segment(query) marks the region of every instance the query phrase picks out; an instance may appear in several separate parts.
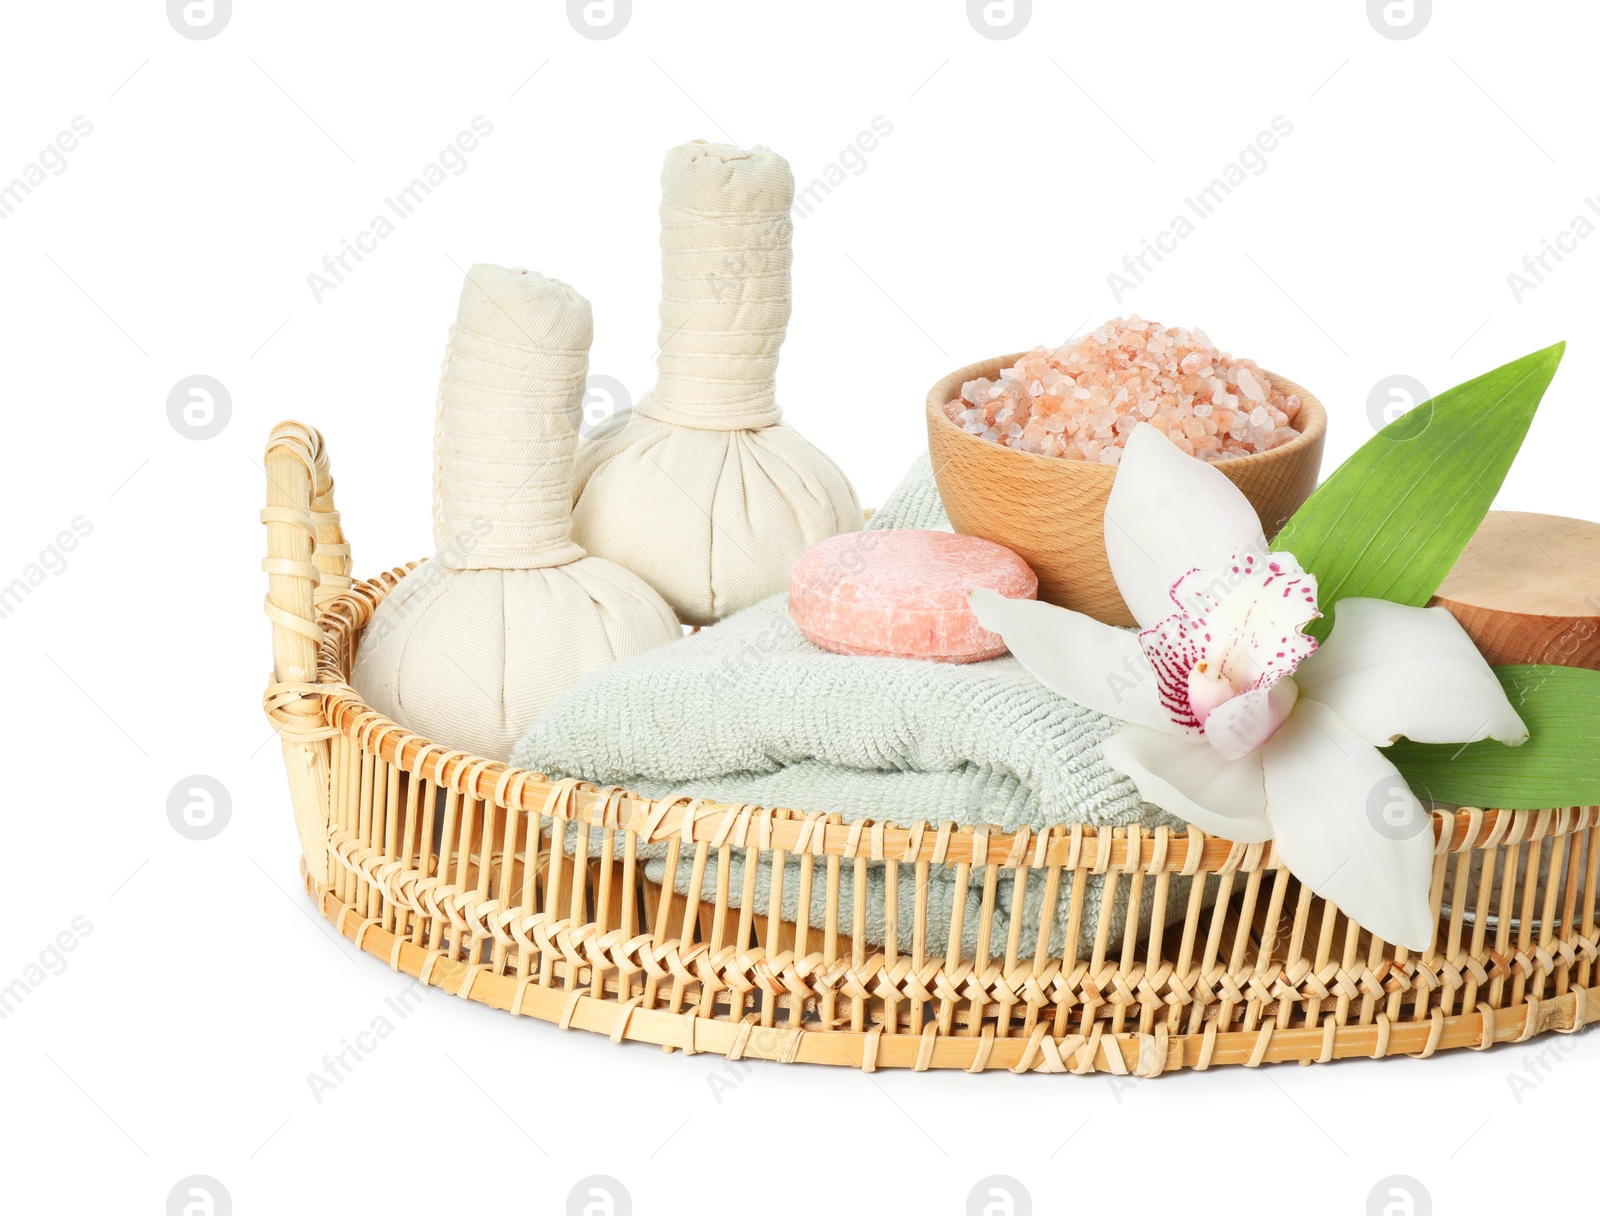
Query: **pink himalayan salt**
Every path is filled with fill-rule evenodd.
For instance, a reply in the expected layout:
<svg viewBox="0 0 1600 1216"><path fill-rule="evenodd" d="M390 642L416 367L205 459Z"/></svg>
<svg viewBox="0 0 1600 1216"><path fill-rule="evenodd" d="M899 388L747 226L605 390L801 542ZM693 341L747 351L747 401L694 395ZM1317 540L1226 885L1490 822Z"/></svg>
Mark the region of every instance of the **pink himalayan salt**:
<svg viewBox="0 0 1600 1216"><path fill-rule="evenodd" d="M975 537L923 530L878 530L841 534L811 547L791 568L790 614L804 635L818 646L837 653L923 659L960 663L996 658L1008 651L1003 639L979 625L966 600L971 589L984 586L1010 598L1037 598L1038 580L1026 562L1006 548Z"/></svg>
<svg viewBox="0 0 1600 1216"><path fill-rule="evenodd" d="M1000 373L998 380L978 379L964 383L960 397L945 406L949 418L969 433L1029 453L1117 464L1128 433L1141 421L1151 422L1184 452L1212 462L1264 452L1292 440L1298 433L1291 425L1302 407L1299 396L1278 392L1255 362L1221 353L1201 330L1169 329L1135 316L1109 321L1074 344L1049 351L1040 346Z"/></svg>

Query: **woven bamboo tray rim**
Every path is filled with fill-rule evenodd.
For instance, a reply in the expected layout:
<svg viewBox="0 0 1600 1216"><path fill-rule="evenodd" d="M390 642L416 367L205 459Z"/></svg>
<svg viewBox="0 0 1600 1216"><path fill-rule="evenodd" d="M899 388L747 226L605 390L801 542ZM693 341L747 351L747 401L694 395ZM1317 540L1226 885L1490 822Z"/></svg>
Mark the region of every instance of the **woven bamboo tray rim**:
<svg viewBox="0 0 1600 1216"><path fill-rule="evenodd" d="M1444 1048L1486 1049L1500 1043L1520 1043L1545 1032L1571 1034L1583 1029L1600 1009L1600 987L1572 989L1562 995L1498 1009L1482 1001L1471 1014L1445 1015L1437 1008L1423 1021L1393 1019L1379 1011L1370 1023L1337 1025L1331 1017L1318 1027L1280 1027L1270 1017L1255 1031L1221 1031L1212 1019L1196 1034L1173 1033L1158 1025L1153 1033L1111 1032L1098 1023L1087 1033L1053 1037L1043 1022L1026 1036L1001 1037L986 1025L977 1038L939 1034L932 1022L920 1034L887 1032L881 1025L862 1031L759 1025L748 1018L735 1022L640 1007L570 989L546 987L531 979L502 976L404 941L329 892L319 895L308 879L306 887L327 919L359 948L424 983L502 1011L606 1035L612 1040L648 1043L687 1054L716 1053L734 1061L746 1059L856 1067L870 1073L880 1068L989 1070L1155 1077L1184 1069L1199 1071L1230 1064L1257 1067L1265 1063L1326 1063L1341 1059L1383 1059L1398 1055L1425 1059ZM1397 968L1385 981L1385 991L1402 991L1412 981Z"/></svg>
<svg viewBox="0 0 1600 1216"><path fill-rule="evenodd" d="M643 844L671 838L851 858L1044 869L1088 865L1094 874L1114 870L1196 874L1279 868L1272 842L1243 845L1198 830L1058 824L1036 831L1026 825L1011 833L998 826L917 821L910 825L861 819L844 822L840 814L717 802L684 795L656 800L616 787L561 780L430 741L371 709L348 683L340 652L400 577L424 563L415 562L356 585L324 606L318 619L325 632L319 673L324 717L333 728L386 762L459 793L524 812L536 812L562 820L636 833ZM1431 811L1436 853L1511 846L1569 833L1600 823L1600 806L1517 811L1470 807Z"/></svg>
<svg viewBox="0 0 1600 1216"><path fill-rule="evenodd" d="M922 823L843 822L841 815L648 797L518 769L431 741L378 714L345 682L360 634L383 598L416 563L355 583L320 435L301 424L282 424L268 447L268 601L276 669L263 704L283 742L308 894L340 932L396 970L490 1007L677 1051L853 1066L1159 1075L1173 1069L1414 1054L1578 1031L1599 1014L1600 807L1435 810L1434 942L1421 954L1383 943L1297 882L1267 845L1243 846L1198 832L1058 825L1039 831ZM864 944L864 866L916 863L914 947ZM1046 909L1072 899L1064 948L1022 943L1016 916L1004 943L992 921L999 872L1008 870L1019 900L1030 874L1042 870ZM957 895L951 938L922 929L931 899L922 881L934 870L982 897L975 958L958 940L963 915ZM677 892L646 877L641 845L663 844L666 875L716 854L717 896ZM781 920L784 862L798 866L802 908L815 881L828 883L826 926ZM1090 879L1129 891L1127 926L1112 933L1106 907L1081 915L1081 893ZM563 824L580 823L625 847L593 855L561 845ZM743 901L731 900L725 867L737 848L747 860ZM853 908L833 898L845 858L858 878ZM428 835L439 793L446 792L443 844ZM771 862L760 913L751 905L759 863ZM1146 882L1156 892L1153 912L1132 911ZM1078 926L1095 926L1093 948L1075 944Z"/></svg>

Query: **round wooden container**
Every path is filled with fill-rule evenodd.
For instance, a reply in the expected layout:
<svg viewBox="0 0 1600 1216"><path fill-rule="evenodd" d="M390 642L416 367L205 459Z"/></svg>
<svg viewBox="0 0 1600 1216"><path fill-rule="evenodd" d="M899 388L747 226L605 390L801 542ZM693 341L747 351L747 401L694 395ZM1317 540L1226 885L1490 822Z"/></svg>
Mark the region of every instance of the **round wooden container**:
<svg viewBox="0 0 1600 1216"><path fill-rule="evenodd" d="M1455 616L1491 665L1546 664L1600 669L1600 523L1534 513L1490 511L1437 593L1432 604L1445 607Z"/></svg>
<svg viewBox="0 0 1600 1216"><path fill-rule="evenodd" d="M969 379L993 378L1022 357L1021 353L986 360L950 373L930 389L926 405L930 453L940 494L955 530L1004 545L1025 559L1039 577L1039 598L1118 626L1135 624L1110 572L1104 545L1103 516L1117 467L1018 451L968 434L950 420L943 409ZM1272 372L1265 373L1275 389L1301 397L1300 437L1266 453L1216 463L1254 505L1269 539L1277 533L1316 487L1326 432L1326 414L1320 402L1304 388Z"/></svg>

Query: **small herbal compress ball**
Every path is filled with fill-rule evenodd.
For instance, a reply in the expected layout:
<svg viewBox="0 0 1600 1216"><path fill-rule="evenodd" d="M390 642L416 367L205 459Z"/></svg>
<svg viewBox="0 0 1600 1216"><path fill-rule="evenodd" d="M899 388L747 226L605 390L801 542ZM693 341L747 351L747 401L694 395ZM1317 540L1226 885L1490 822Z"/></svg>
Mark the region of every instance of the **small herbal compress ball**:
<svg viewBox="0 0 1600 1216"><path fill-rule="evenodd" d="M662 174L661 233L663 276L657 383L633 410L608 420L578 451L573 536L591 552L610 558L647 578L687 624L707 625L785 588L791 564L816 542L863 525L861 506L845 475L828 457L782 421L775 395L775 372L790 313L790 211L794 186L788 163L772 151L694 142L669 151Z"/></svg>
<svg viewBox="0 0 1600 1216"><path fill-rule="evenodd" d="M414 732L491 759L506 760L518 738L559 692L596 668L682 636L668 604L637 574L587 554L571 537L571 473L592 335L591 305L572 288L533 272L478 264L467 274L442 373L435 440L435 557L407 575L379 606L364 633L350 680L371 706Z"/></svg>

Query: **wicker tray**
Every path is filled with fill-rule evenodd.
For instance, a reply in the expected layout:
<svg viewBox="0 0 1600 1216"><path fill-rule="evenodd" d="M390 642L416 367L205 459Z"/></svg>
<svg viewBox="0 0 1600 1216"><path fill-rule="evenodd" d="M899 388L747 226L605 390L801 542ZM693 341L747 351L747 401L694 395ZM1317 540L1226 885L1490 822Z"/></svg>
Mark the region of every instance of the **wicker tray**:
<svg viewBox="0 0 1600 1216"><path fill-rule="evenodd" d="M266 455L269 596L275 667L264 705L282 739L308 891L325 916L362 949L428 984L512 1013L692 1053L856 1066L1157 1075L1187 1067L1414 1055L1579 1030L1600 1007L1596 976L1600 808L1435 811L1434 943L1421 955L1382 942L1298 883L1265 845L1241 845L1199 833L1064 826L1037 833L939 824L844 823L840 815L645 798L517 770L417 736L371 710L345 681L363 627L405 569L353 584L322 438L313 428L286 422L274 430ZM861 893L867 866L888 859L914 864L917 883L910 951L865 945L865 894L845 908L837 897L843 867L853 867ZM1047 911L1067 900L1066 949L1050 953L1047 929L1024 941L1019 916L1004 941L991 929L1000 872L1042 889ZM709 901L649 883L639 850L664 843L669 875L682 863L720 878ZM821 928L751 911L780 907L787 860L797 859L802 909L819 883L829 895ZM1129 891L1127 924L1113 937L1110 913L1085 926L1081 896L1092 874ZM933 873L949 875L959 893L948 940L929 938L924 894ZM982 891L976 953L962 951L962 892ZM599 847L593 860L550 845L575 821ZM730 861L741 852L747 863L743 891L729 890ZM1169 900L1176 876L1193 876L1186 898Z"/></svg>

